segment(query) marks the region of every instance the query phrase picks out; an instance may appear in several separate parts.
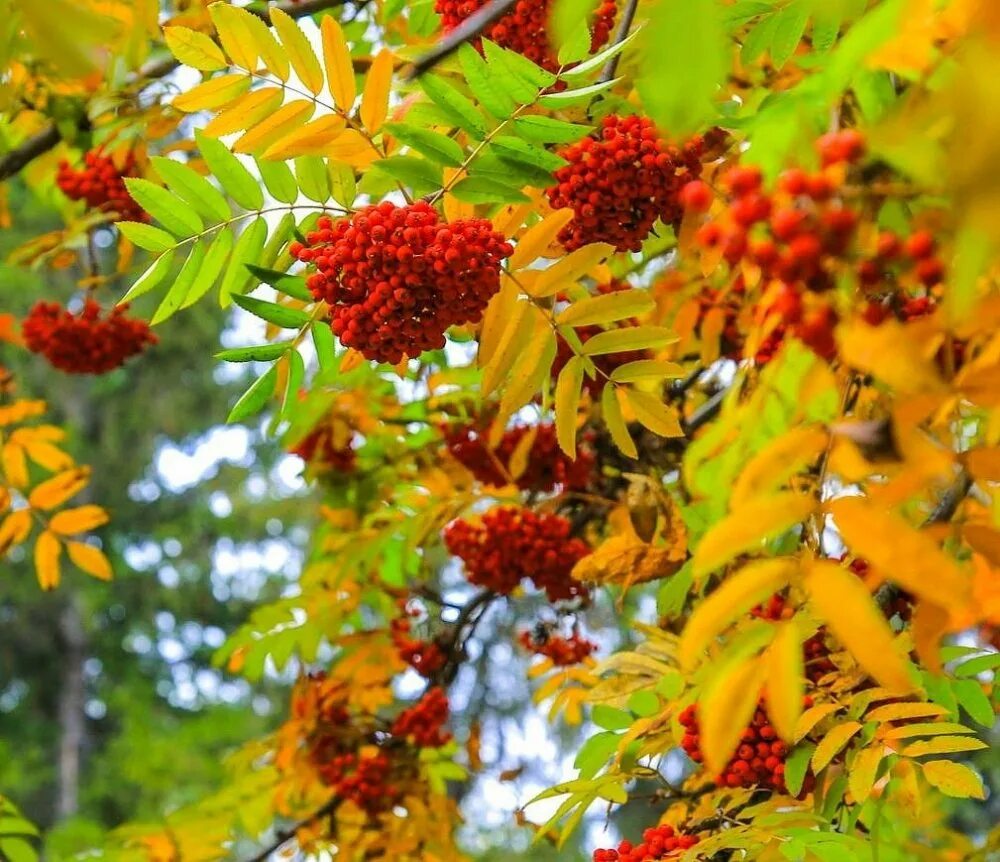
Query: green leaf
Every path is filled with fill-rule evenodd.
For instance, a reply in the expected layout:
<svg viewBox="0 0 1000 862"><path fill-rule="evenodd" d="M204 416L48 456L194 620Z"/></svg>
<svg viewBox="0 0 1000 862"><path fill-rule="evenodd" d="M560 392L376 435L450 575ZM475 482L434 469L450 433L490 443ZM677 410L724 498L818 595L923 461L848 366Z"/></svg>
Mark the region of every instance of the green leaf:
<svg viewBox="0 0 1000 862"><path fill-rule="evenodd" d="M505 120L514 112L516 105L513 99L498 85L486 63L476 50L469 43L463 43L458 50L458 58L470 90L484 108L499 120Z"/></svg>
<svg viewBox="0 0 1000 862"><path fill-rule="evenodd" d="M574 767L578 769L582 778L591 778L604 766L615 752L621 738L619 734L609 731L605 731L589 738L580 748L574 761Z"/></svg>
<svg viewBox="0 0 1000 862"><path fill-rule="evenodd" d="M980 674L1000 668L1000 652L995 652L984 655L981 655L964 662L956 666L953 672L955 677L962 678L966 678L978 676Z"/></svg>
<svg viewBox="0 0 1000 862"><path fill-rule="evenodd" d="M759 59L770 46L777 23L776 15L770 15L759 22L749 31L744 39L741 49L740 59L743 64L750 64Z"/></svg>
<svg viewBox="0 0 1000 862"><path fill-rule="evenodd" d="M824 53L830 50L837 40L843 20L843 11L837 8L837 4L832 4L827 8L821 4L817 4L812 13L812 50L817 53Z"/></svg>
<svg viewBox="0 0 1000 862"><path fill-rule="evenodd" d="M249 263L246 268L262 283L272 287L289 296L307 302L312 302L314 298L306 285L306 280L304 276L291 274L254 265Z"/></svg>
<svg viewBox="0 0 1000 862"><path fill-rule="evenodd" d="M793 749L786 759L785 768L785 780L788 791L791 795L796 796L800 793L815 747L813 743L801 743Z"/></svg>
<svg viewBox="0 0 1000 862"><path fill-rule="evenodd" d="M220 276L232 250L234 241L232 232L228 230L221 230L218 234L206 253L205 258L181 305L181 309L191 306L205 295L213 286Z"/></svg>
<svg viewBox="0 0 1000 862"><path fill-rule="evenodd" d="M994 724L995 718L993 707L977 680L958 680L951 685L959 703L968 714L972 718L979 724L985 727L990 727Z"/></svg>
<svg viewBox="0 0 1000 862"><path fill-rule="evenodd" d="M383 129L405 144L438 164L457 167L461 165L464 159L464 153L460 145L450 138L439 133L405 124L384 124Z"/></svg>
<svg viewBox="0 0 1000 862"><path fill-rule="evenodd" d="M624 40L610 45L591 57L561 72L559 77L564 80L571 80L585 76L596 70L602 69L611 58L620 53L634 41L642 31L642 27L636 27Z"/></svg>
<svg viewBox="0 0 1000 862"><path fill-rule="evenodd" d="M284 354L290 347L294 346L294 342L289 340L281 342L246 347L227 349L214 354L215 359L236 363L255 361L272 361Z"/></svg>
<svg viewBox="0 0 1000 862"><path fill-rule="evenodd" d="M147 180L139 178L125 178L124 182L130 195L145 211L151 215L172 233L179 237L189 237L202 231L204 226L200 217L179 198L166 189Z"/></svg>
<svg viewBox="0 0 1000 862"><path fill-rule="evenodd" d="M561 63L579 59L587 54L590 45L589 22L593 20L597 5L597 0L556 0L552 5L549 23L549 38L558 55ZM581 29L583 45L580 51Z"/></svg>
<svg viewBox="0 0 1000 862"><path fill-rule="evenodd" d="M325 161L319 156L305 156L295 159L295 173L299 187L304 195L311 200L324 204L330 197L329 177Z"/></svg>
<svg viewBox="0 0 1000 862"><path fill-rule="evenodd" d="M516 73L507 59L505 50L489 40L483 38L482 43L485 54L486 63L489 69L493 83L504 92L509 94L516 103L523 104L530 104L538 94L539 87L523 79Z"/></svg>
<svg viewBox="0 0 1000 862"><path fill-rule="evenodd" d="M627 702L628 709L635 715L641 717L649 717L656 714L660 711L660 702L659 698L654 691L647 689L634 692Z"/></svg>
<svg viewBox="0 0 1000 862"><path fill-rule="evenodd" d="M205 256L205 247L202 242L198 240L194 245L188 257L167 293L156 310L150 322L153 327L167 319L179 310L198 274Z"/></svg>
<svg viewBox="0 0 1000 862"><path fill-rule="evenodd" d="M597 704L592 711L592 721L598 726L606 730L616 731L630 728L634 720L629 712L602 704Z"/></svg>
<svg viewBox="0 0 1000 862"><path fill-rule="evenodd" d="M174 254L174 249L169 249L152 262L121 299L118 304L124 304L148 292L160 284L169 272Z"/></svg>
<svg viewBox="0 0 1000 862"><path fill-rule="evenodd" d="M336 360L336 345L332 330L329 324L324 321L314 321L311 326L311 332L319 366L321 371L325 372L333 368Z"/></svg>
<svg viewBox="0 0 1000 862"><path fill-rule="evenodd" d="M527 202L531 199L518 188L515 188L491 178L478 176L462 179L452 187L451 192L458 200L470 203L512 203Z"/></svg>
<svg viewBox="0 0 1000 862"><path fill-rule="evenodd" d="M452 118L453 122L474 137L480 139L486 135L486 121L472 101L465 96L447 81L433 74L424 74L418 81L428 97Z"/></svg>
<svg viewBox="0 0 1000 862"><path fill-rule="evenodd" d="M232 213L223 195L205 178L186 165L174 160L154 155L150 160L159 177L166 183L169 189L189 204L201 215L210 221L223 222L229 219Z"/></svg>
<svg viewBox="0 0 1000 862"><path fill-rule="evenodd" d="M279 416L280 419L289 419L298 401L298 396L305 374L304 360L298 350L293 348L288 354L289 362L289 368Z"/></svg>
<svg viewBox="0 0 1000 862"><path fill-rule="evenodd" d="M544 107L559 110L590 102L595 96L612 88L623 79L616 78L606 82L600 82L576 89L570 89L555 93L548 93L539 97L538 104Z"/></svg>
<svg viewBox="0 0 1000 862"><path fill-rule="evenodd" d="M684 677L677 671L671 671L663 676L657 684L655 690L667 700L673 700L680 696L684 689Z"/></svg>
<svg viewBox="0 0 1000 862"><path fill-rule="evenodd" d="M532 101L537 94L537 90L551 86L557 80L557 76L539 66L523 55L512 50L495 45L487 40L483 40L484 45L493 45L492 49L488 49L488 56L498 57L502 57L503 64L510 72L533 86Z"/></svg>
<svg viewBox="0 0 1000 862"><path fill-rule="evenodd" d="M165 231L142 222L124 221L116 222L116 226L121 233L136 246L145 250L155 252L161 252L174 247L177 241L173 236Z"/></svg>
<svg viewBox="0 0 1000 862"><path fill-rule="evenodd" d="M297 329L308 324L311 319L309 314L303 310L291 308L240 294L233 294L232 299L239 306L257 317L286 329Z"/></svg>
<svg viewBox="0 0 1000 862"><path fill-rule="evenodd" d="M803 37L810 13L810 3L799 0L790 4L775 15L775 29L771 42L770 53L772 62L776 68L781 69L797 48Z"/></svg>
<svg viewBox="0 0 1000 862"><path fill-rule="evenodd" d="M233 407L227 418L227 425L242 421L260 412L266 405L273 394L277 378L277 365L275 364L249 388Z"/></svg>
<svg viewBox="0 0 1000 862"><path fill-rule="evenodd" d="M411 156L395 156L371 163L373 168L401 182L410 187L419 195L439 189L443 183L443 175L440 167L422 158Z"/></svg>
<svg viewBox="0 0 1000 862"><path fill-rule="evenodd" d="M17 837L0 839L0 853L7 862L36 862L37 858L37 854L31 844L25 840Z"/></svg>
<svg viewBox="0 0 1000 862"><path fill-rule="evenodd" d="M593 130L593 126L567 122L542 115L530 115L515 119L513 123L514 128L520 137L536 143L569 143L577 141Z"/></svg>
<svg viewBox="0 0 1000 862"><path fill-rule="evenodd" d="M330 176L331 197L339 204L347 208L352 206L357 196L357 186L353 169L348 165L342 162L331 160L327 163Z"/></svg>
<svg viewBox="0 0 1000 862"><path fill-rule="evenodd" d="M560 168L567 164L565 159L516 137L502 135L494 138L491 143L492 150L499 158L529 165L551 172Z"/></svg>
<svg viewBox="0 0 1000 862"><path fill-rule="evenodd" d="M280 202L290 204L294 203L298 198L299 190L292 170L285 161L277 160L266 160L259 158L254 158L262 179L270 195Z"/></svg>
<svg viewBox="0 0 1000 862"><path fill-rule="evenodd" d="M248 210L259 210L264 204L263 193L258 182L234 154L220 141L207 136L196 130L195 136L200 152L213 175L219 182L225 192L238 204Z"/></svg>
<svg viewBox="0 0 1000 862"><path fill-rule="evenodd" d="M254 222L245 228L236 241L228 266L220 287L220 306L228 307L233 293L243 293L253 276L246 268L247 264L258 262L267 237L267 225L263 217L257 217Z"/></svg>

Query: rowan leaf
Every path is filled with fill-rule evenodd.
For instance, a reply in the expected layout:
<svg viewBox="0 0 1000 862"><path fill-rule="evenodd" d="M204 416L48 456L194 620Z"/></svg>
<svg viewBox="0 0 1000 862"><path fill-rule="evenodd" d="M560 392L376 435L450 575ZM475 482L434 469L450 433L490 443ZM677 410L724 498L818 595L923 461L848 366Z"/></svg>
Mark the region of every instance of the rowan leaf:
<svg viewBox="0 0 1000 862"><path fill-rule="evenodd" d="M272 6L269 11L271 23L278 35L296 74L312 94L317 95L322 91L324 84L324 76L320 63L307 38L294 19L278 7Z"/></svg>
<svg viewBox="0 0 1000 862"><path fill-rule="evenodd" d="M61 576L60 569L60 558L62 547L58 538L48 530L43 530L37 538L34 550L34 563L37 577L40 587L46 591L54 589L59 585Z"/></svg>
<svg viewBox="0 0 1000 862"><path fill-rule="evenodd" d="M523 268L545 254L549 248L555 241L559 233L573 218L573 211L569 209L560 209L551 213L539 222L527 230L518 240L513 254L508 260L508 266L511 271L516 271Z"/></svg>
<svg viewBox="0 0 1000 862"><path fill-rule="evenodd" d="M713 774L720 774L737 748L743 731L750 723L759 699L761 678L760 662L755 658L748 658L719 668L707 686L699 702L700 744L707 769Z"/></svg>
<svg viewBox="0 0 1000 862"><path fill-rule="evenodd" d="M52 532L63 535L74 535L92 530L107 523L109 518L105 509L97 505L89 504L75 508L63 510L55 515L50 519L48 527Z"/></svg>
<svg viewBox="0 0 1000 862"><path fill-rule="evenodd" d="M923 763L921 769L923 776L931 785L949 797L962 798L985 799L985 790L981 779L977 773L967 766L947 760L936 760Z"/></svg>
<svg viewBox="0 0 1000 862"><path fill-rule="evenodd" d="M123 221L115 224L116 228L132 243L142 249L154 252L161 252L174 247L178 241L172 235L163 230L141 222Z"/></svg>
<svg viewBox="0 0 1000 862"><path fill-rule="evenodd" d="M350 112L356 97L356 84L353 65L348 45L341 26L334 16L326 15L321 20L321 34L323 55L329 91L336 106L345 112Z"/></svg>
<svg viewBox="0 0 1000 862"><path fill-rule="evenodd" d="M608 243L592 243L576 250L558 260L540 273L530 292L532 296L542 298L550 296L569 287L603 261L615 250Z"/></svg>
<svg viewBox="0 0 1000 862"><path fill-rule="evenodd" d="M848 768L848 786L856 804L863 804L869 797L873 789L879 767L886 752L882 745L876 744L856 752Z"/></svg>
<svg viewBox="0 0 1000 862"><path fill-rule="evenodd" d="M603 420L615 445L628 457L634 459L638 457L638 451L625 423L619 398L616 387L610 384L603 387L601 399L601 410Z"/></svg>
<svg viewBox="0 0 1000 862"><path fill-rule="evenodd" d="M819 457L827 444L828 435L820 429L806 426L795 428L773 440L752 458L738 476L730 494L730 507L736 508L747 503L754 497L773 492Z"/></svg>
<svg viewBox="0 0 1000 862"><path fill-rule="evenodd" d="M382 48L374 58L365 80L359 115L363 126L369 133L374 135L380 131L388 112L390 90L393 74L394 58L390 49Z"/></svg>
<svg viewBox="0 0 1000 862"><path fill-rule="evenodd" d="M837 725L828 732L817 745L811 760L813 772L819 773L829 765L833 758L837 756L854 736L862 729L863 725L855 721L850 721Z"/></svg>
<svg viewBox="0 0 1000 862"><path fill-rule="evenodd" d="M61 505L80 491L89 483L90 475L90 467L75 467L64 471L44 481L33 488L28 496L28 502L34 508L44 510L51 510Z"/></svg>
<svg viewBox="0 0 1000 862"><path fill-rule="evenodd" d="M252 17L250 13L242 9L221 2L217 2L210 5L208 10L223 48L234 64L249 71L255 71L257 67L257 57L256 46L248 20Z"/></svg>
<svg viewBox="0 0 1000 862"><path fill-rule="evenodd" d="M247 75L240 73L233 73L212 78L197 86L175 97L172 103L177 110L187 113L210 110L218 110L227 106L250 89L251 80Z"/></svg>
<svg viewBox="0 0 1000 862"><path fill-rule="evenodd" d="M213 176L217 179L224 190L241 206L252 211L261 209L265 200L259 183L239 160L223 143L196 130L195 137L199 149Z"/></svg>
<svg viewBox="0 0 1000 862"><path fill-rule="evenodd" d="M789 744L794 743L796 726L802 713L805 690L802 638L799 628L794 619L781 624L766 653L767 669L766 702L767 711L776 730L781 738Z"/></svg>
<svg viewBox="0 0 1000 862"><path fill-rule="evenodd" d="M576 458L576 441L578 409L584 378L584 358L575 355L567 361L558 376L555 391L555 421L557 437L560 447L570 458Z"/></svg>
<svg viewBox="0 0 1000 862"><path fill-rule="evenodd" d="M264 87L245 93L228 105L209 122L200 132L207 136L217 138L243 131L256 125L275 112L284 100L282 90L276 87Z"/></svg>
<svg viewBox="0 0 1000 862"><path fill-rule="evenodd" d="M4 555L14 546L23 543L30 533L33 523L30 509L21 509L9 513L0 524L0 556Z"/></svg>
<svg viewBox="0 0 1000 862"><path fill-rule="evenodd" d="M587 340L583 346L584 355L591 356L658 348L677 341L678 337L671 329L659 326L641 325L610 330L596 334Z"/></svg>
<svg viewBox="0 0 1000 862"><path fill-rule="evenodd" d="M171 159L153 156L150 161L159 176L167 185L169 189L185 201L205 218L219 222L227 221L232 214L224 196L206 179L186 165Z"/></svg>
<svg viewBox="0 0 1000 862"><path fill-rule="evenodd" d="M66 546L68 555L73 564L86 573L100 580L109 581L113 576L113 571L110 562L102 550L95 546L83 542L69 541Z"/></svg>
<svg viewBox="0 0 1000 862"><path fill-rule="evenodd" d="M200 217L178 197L166 189L147 180L139 178L126 178L125 183L131 197L169 231L178 237L189 237L202 231L204 226Z"/></svg>
<svg viewBox="0 0 1000 862"><path fill-rule="evenodd" d="M625 383L629 382L652 381L683 377L685 373L683 367L674 362L655 360L637 360L616 367L609 376L612 381Z"/></svg>
<svg viewBox="0 0 1000 862"><path fill-rule="evenodd" d="M233 145L233 152L254 154L264 152L278 141L289 136L291 132L301 127L313 115L314 107L312 102L300 99L285 104L272 114L245 132Z"/></svg>
<svg viewBox="0 0 1000 862"><path fill-rule="evenodd" d="M618 396L625 401L640 424L657 434L664 437L683 437L684 433L675 409L668 406L660 398L642 390L618 387Z"/></svg>
<svg viewBox="0 0 1000 862"><path fill-rule="evenodd" d="M556 318L556 324L561 325L583 326L593 324L605 324L647 313L655 307L655 303L650 292L641 288L588 297L572 303L561 311Z"/></svg>
<svg viewBox="0 0 1000 862"><path fill-rule="evenodd" d="M167 26L162 29L168 47L177 60L184 64L201 71L216 71L228 67L228 62L222 51L208 35L185 27L177 26Z"/></svg>
<svg viewBox="0 0 1000 862"><path fill-rule="evenodd" d="M916 757L981 750L989 747L988 744L974 737L940 736L933 739L919 741L912 743L902 750L902 755L908 757Z"/></svg>

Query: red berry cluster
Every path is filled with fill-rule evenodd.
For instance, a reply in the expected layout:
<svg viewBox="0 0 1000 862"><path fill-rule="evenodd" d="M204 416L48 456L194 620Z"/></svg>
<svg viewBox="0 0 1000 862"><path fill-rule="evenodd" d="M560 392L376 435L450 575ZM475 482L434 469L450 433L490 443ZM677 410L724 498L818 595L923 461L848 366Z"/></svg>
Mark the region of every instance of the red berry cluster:
<svg viewBox="0 0 1000 862"><path fill-rule="evenodd" d="M314 467L327 471L342 473L353 473L356 469L356 453L349 440L346 445L336 439L333 429L326 423L314 429L289 451Z"/></svg>
<svg viewBox="0 0 1000 862"><path fill-rule="evenodd" d="M565 489L582 489L588 485L596 462L593 455L587 448L579 448L576 459L569 458L559 447L554 424L537 425L524 471L513 481L520 489L548 492L559 486ZM486 441L486 433L475 424L444 429L445 440L449 453L464 466L482 483L497 486L507 485L510 480L510 466L512 457L523 439L532 429L524 425L508 429L495 449L490 449Z"/></svg>
<svg viewBox="0 0 1000 862"><path fill-rule="evenodd" d="M443 668L447 661L447 656L437 643L413 638L411 634L413 618L422 616L422 612L417 607L407 607L404 601L403 608L405 615L392 620L390 624L390 636L400 657L423 677L430 678Z"/></svg>
<svg viewBox="0 0 1000 862"><path fill-rule="evenodd" d="M817 632L803 643L803 655L806 679L815 684L828 674L836 670L836 666L829 658L830 650L826 640L826 631L821 627ZM765 620L778 621L791 618L796 611L781 594L775 594L764 604L752 609L752 615Z"/></svg>
<svg viewBox="0 0 1000 862"><path fill-rule="evenodd" d="M520 633L519 640L523 647L530 652L549 658L554 665L561 667L579 664L591 655L597 648L597 644L573 632L569 638L551 634L543 627L534 631L524 631Z"/></svg>
<svg viewBox="0 0 1000 862"><path fill-rule="evenodd" d="M549 41L547 31L553 0L517 0L511 9L483 31L485 37L499 45L521 54L540 66L555 73L560 65ZM450 32L487 4L487 0L436 0L435 10L441 16L444 32ZM616 0L601 0L594 14L591 26L591 51L596 51L608 42L616 13ZM482 44L477 40L477 48Z"/></svg>
<svg viewBox="0 0 1000 862"><path fill-rule="evenodd" d="M339 798L350 801L371 815L391 809L402 797L401 789L390 781L393 763L388 755L381 751L338 754L316 766L320 779L324 784L331 787ZM314 758L322 753L316 750Z"/></svg>
<svg viewBox="0 0 1000 862"><path fill-rule="evenodd" d="M88 374L102 374L120 366L130 357L142 352L147 346L158 343L147 322L125 316L128 305L118 306L101 319L101 306L88 297L81 312L73 314L57 303L37 302L22 323L22 333L29 350L43 355L54 367L67 373Z"/></svg>
<svg viewBox="0 0 1000 862"><path fill-rule="evenodd" d="M70 200L84 200L89 208L117 214L122 220L148 221L149 217L128 193L123 179L137 175L133 154L129 154L121 168L115 165L114 160L96 148L87 152L84 157L84 167L74 168L65 160L59 163L56 179L57 186Z"/></svg>
<svg viewBox="0 0 1000 862"><path fill-rule="evenodd" d="M445 745L451 738L451 734L442 728L449 718L449 702L443 689L436 687L428 690L418 703L399 714L392 727L393 735L407 740L421 748L438 747Z"/></svg>
<svg viewBox="0 0 1000 862"><path fill-rule="evenodd" d="M560 154L569 163L555 172L556 185L545 191L553 208L572 208L574 217L559 235L560 241L568 251L597 241L610 243L619 251L639 251L658 218L669 224L679 220L682 210L678 197L685 183L701 174L701 159L705 148L703 139L697 136L681 147L668 144L649 119L635 115L626 116L610 115L604 118L600 130L565 149Z"/></svg>
<svg viewBox="0 0 1000 862"><path fill-rule="evenodd" d="M450 326L478 321L491 297L498 291L501 260L512 253L512 247L487 219L461 219L449 224L441 222L437 211L424 201L400 207L386 200L334 223L328 216L318 219L317 229L306 236L307 244L291 243L290 253L299 260L315 265L317 270L307 281L314 298L331 304L333 330L345 346L357 349L369 360L393 363L445 345L444 333Z"/></svg>
<svg viewBox="0 0 1000 862"><path fill-rule="evenodd" d="M508 506L495 508L484 514L480 524L458 519L448 525L444 533L445 543L450 553L463 559L470 582L487 588L499 594L507 594L513 591L524 578L530 578L537 587L545 591L550 601L568 599L585 594L585 588L570 575L576 563L591 552L589 548L580 538L571 537L571 524L565 517L551 514L538 514L528 509Z"/></svg>
<svg viewBox="0 0 1000 862"><path fill-rule="evenodd" d="M751 723L742 733L741 744L721 774L714 779L718 787L766 787L781 793L786 792L784 776L788 746L780 740L765 711L764 704L759 702ZM700 731L695 705L690 705L683 710L678 718L685 731L681 746L695 762L702 763L703 757L700 747ZM808 792L812 785L812 777L808 775L802 791ZM811 698L805 697L805 703L807 707L812 705Z"/></svg>
<svg viewBox="0 0 1000 862"><path fill-rule="evenodd" d="M592 858L593 862L650 862L675 858L684 851L696 845L699 841L699 837L679 832L669 825L662 825L644 830L642 843L635 845L626 840L621 842L616 849L596 849Z"/></svg>

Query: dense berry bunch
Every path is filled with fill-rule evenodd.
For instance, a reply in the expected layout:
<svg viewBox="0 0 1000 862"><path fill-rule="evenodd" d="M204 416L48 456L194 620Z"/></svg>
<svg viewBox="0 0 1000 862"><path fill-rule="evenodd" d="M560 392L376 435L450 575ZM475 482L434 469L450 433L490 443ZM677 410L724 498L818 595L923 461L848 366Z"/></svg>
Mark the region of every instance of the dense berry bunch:
<svg viewBox="0 0 1000 862"><path fill-rule="evenodd" d="M806 678L815 684L828 674L836 670L836 666L830 659L830 650L826 640L826 630L822 628L803 643L803 655ZM752 615L765 620L776 621L788 619L794 616L795 610L781 594L775 594L764 604L752 609Z"/></svg>
<svg viewBox="0 0 1000 862"><path fill-rule="evenodd" d="M422 201L401 207L387 201L366 208L336 223L326 217L319 218L316 230L307 234L307 245L293 242L289 251L300 260L315 265L317 272L309 277L308 286L315 298L331 304L332 329L344 345L359 350L367 359L393 363L431 349L444 348L446 330L453 325L478 321L491 297L498 291L501 260L512 253L512 248L486 219L463 219L443 224L434 208Z"/></svg>
<svg viewBox="0 0 1000 862"><path fill-rule="evenodd" d="M616 849L596 849L593 854L593 862L651 862L676 858L684 851L696 845L699 840L697 836L677 832L671 825L662 825L644 830L642 843L635 845L628 841L622 841Z"/></svg>
<svg viewBox="0 0 1000 862"><path fill-rule="evenodd" d="M422 616L421 610L414 608L407 608L404 603L404 615L391 620L390 635L400 657L417 672L426 678L430 678L445 666L448 657L436 642L417 639L412 636L412 618Z"/></svg>
<svg viewBox="0 0 1000 862"><path fill-rule="evenodd" d="M568 637L552 634L543 627L539 630L521 632L519 639L523 647L529 651L549 658L555 666L563 667L581 663L596 651L598 645L574 632Z"/></svg>
<svg viewBox="0 0 1000 862"><path fill-rule="evenodd" d="M591 551L582 540L570 536L571 524L566 518L551 514L538 514L530 510L516 507L498 507L484 514L479 524L460 519L447 526L444 536L448 551L464 561L469 581L500 594L509 594L525 578L529 578L554 601L576 597L585 593L585 588L570 575L574 565Z"/></svg>
<svg viewBox="0 0 1000 862"><path fill-rule="evenodd" d="M778 736L767 715L762 701L757 707L750 725L743 731L740 745L723 771L715 780L718 787L765 787L782 793L786 792L784 776L788 746ZM700 730L695 706L691 705L685 708L679 716L679 721L686 731L681 744L686 753L696 762L701 763L703 758L700 746ZM811 789L811 776L807 776L804 791ZM807 707L812 705L811 699L807 697L804 702Z"/></svg>
<svg viewBox="0 0 1000 862"><path fill-rule="evenodd" d="M392 762L388 754L382 751L372 750L359 753L348 753L336 755L326 761L316 765L322 783L332 788L339 798L350 801L369 814L375 814L391 809L402 797L401 789L392 782ZM322 753L317 751L315 757Z"/></svg>
<svg viewBox="0 0 1000 862"><path fill-rule="evenodd" d="M536 427L524 470L514 481L520 489L548 492L559 486L565 489L582 489L588 485L595 463L594 456L587 448L580 448L575 459L569 458L559 447L554 425L544 424ZM508 429L495 449L489 449L485 431L473 424L445 429L445 441L449 452L482 483L497 486L508 484L511 479L510 467L512 457L527 434L533 431L527 425Z"/></svg>
<svg viewBox="0 0 1000 862"><path fill-rule="evenodd" d="M449 702L443 689L436 687L427 691L418 703L402 712L397 718L392 727L393 735L407 740L419 747L439 747L446 744L451 738L451 734L442 728L449 718Z"/></svg>
<svg viewBox="0 0 1000 862"><path fill-rule="evenodd" d="M127 305L118 306L102 319L100 304L88 298L81 311L74 314L57 303L37 302L22 323L22 333L29 350L44 355L55 368L69 373L86 374L102 374L120 366L130 357L139 353L158 340L145 321L126 317Z"/></svg>
<svg viewBox="0 0 1000 862"><path fill-rule="evenodd" d="M345 442L339 439L333 428L327 422L313 430L291 449L291 453L297 455L314 467L326 471L341 473L353 473L356 469L356 453L349 439Z"/></svg>
<svg viewBox="0 0 1000 862"><path fill-rule="evenodd" d="M483 31L485 37L501 46L521 54L540 66L553 72L557 71L560 65L549 41L547 31L553 0L517 0L511 9ZM435 9L441 17L444 31L448 33L487 4L487 0L436 0ZM615 18L616 4L613 0L600 0L591 23L591 51L596 51L608 42Z"/></svg>
<svg viewBox="0 0 1000 862"><path fill-rule="evenodd" d="M610 243L619 251L639 251L644 240L649 236L657 219L673 224L683 212L678 196L685 184L700 174L705 141L698 136L679 148L665 142L651 121L644 117L611 115L604 118L600 130L565 149L560 153L569 163L555 172L556 185L546 192L553 208L572 208L574 217L558 237L568 251L597 241Z"/></svg>
<svg viewBox="0 0 1000 862"><path fill-rule="evenodd" d="M129 194L123 179L136 175L136 168L133 156L129 154L120 169L111 158L99 150L91 150L85 154L83 168L75 168L66 161L60 162L56 178L56 182L61 191L72 200L84 200L89 208L117 214L122 220L148 221L148 216Z"/></svg>

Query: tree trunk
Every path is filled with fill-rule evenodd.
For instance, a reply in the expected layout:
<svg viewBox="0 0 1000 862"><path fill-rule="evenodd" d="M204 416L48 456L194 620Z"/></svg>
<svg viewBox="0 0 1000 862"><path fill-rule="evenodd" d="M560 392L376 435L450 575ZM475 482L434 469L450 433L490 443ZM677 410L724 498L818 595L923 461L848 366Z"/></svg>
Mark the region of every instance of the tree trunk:
<svg viewBox="0 0 1000 862"><path fill-rule="evenodd" d="M71 596L60 614L59 628L63 659L63 675L58 707L59 738L58 761L58 792L56 802L56 820L63 819L76 815L79 807L79 787L81 759L85 730L85 693L84 664L86 657L86 636L77 596Z"/></svg>

